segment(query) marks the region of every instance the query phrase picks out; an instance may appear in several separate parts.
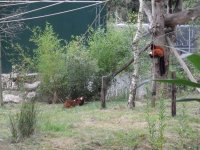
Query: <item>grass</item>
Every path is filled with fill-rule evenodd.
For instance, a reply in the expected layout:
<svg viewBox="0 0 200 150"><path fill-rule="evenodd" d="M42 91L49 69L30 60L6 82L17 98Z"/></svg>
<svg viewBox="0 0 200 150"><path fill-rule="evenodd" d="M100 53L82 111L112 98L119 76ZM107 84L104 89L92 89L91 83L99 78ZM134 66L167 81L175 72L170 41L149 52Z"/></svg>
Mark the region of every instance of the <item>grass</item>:
<svg viewBox="0 0 200 150"><path fill-rule="evenodd" d="M34 135L18 143L10 144L11 135L8 127L9 121L9 114L14 114L19 111L20 104L7 104L2 108L0 108L0 150L14 150L18 149L23 150L38 150L36 149L51 150L57 149L64 150L118 150L141 149L149 150L153 148L148 140L148 125L145 118L146 109L145 102L136 102L136 107L133 111L126 108L127 102L123 100L119 100L115 101L113 100L107 103L107 109L101 111L99 102L92 102L80 107L76 107L71 109L64 109L62 104L50 105L43 103L38 103L38 123ZM166 128L164 134L165 139L163 149L182 149L178 146L180 141L180 137L177 131L177 127L179 123L179 119L181 116L182 109L182 104L178 102L177 117L171 117L170 106L170 102L165 99L166 111ZM200 121L199 102L192 102L190 103L185 103L187 111L188 123L193 131L187 135L189 139L184 139L192 150L200 143L200 127L199 125ZM151 110L151 113L158 117L159 108L157 104L156 110Z"/></svg>

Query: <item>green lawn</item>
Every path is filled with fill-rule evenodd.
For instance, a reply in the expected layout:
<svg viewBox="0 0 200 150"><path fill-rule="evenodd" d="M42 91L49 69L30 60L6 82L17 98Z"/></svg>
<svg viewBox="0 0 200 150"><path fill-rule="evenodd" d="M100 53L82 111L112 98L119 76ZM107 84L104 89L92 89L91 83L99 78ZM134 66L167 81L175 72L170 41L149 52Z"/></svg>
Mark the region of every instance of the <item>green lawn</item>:
<svg viewBox="0 0 200 150"><path fill-rule="evenodd" d="M145 117L147 114L147 109L145 101L136 103L136 108L133 110L128 110L126 106L127 102L124 100L113 101L113 100L107 103L107 109L101 111L99 102L90 102L83 106L70 109L64 109L62 104L50 105L43 103L37 103L38 115L38 119L36 132L30 137L18 143L11 143L11 136L9 128L9 120L8 116L15 114L19 111L20 104L7 104L2 108L0 108L0 150L76 150L130 150L134 149L147 150L152 150L152 145L150 142L148 124ZM170 115L170 101L165 99L165 121L166 127L164 131L164 149L168 150L183 149L197 149L198 145L200 145L200 104L197 102L187 103L178 103L177 117L172 118ZM157 103L156 109L149 109L150 119L159 119L159 108ZM187 115L185 118L185 122L180 123L183 118L181 116L183 108L182 104L186 106L184 109ZM159 128L157 123L156 127Z"/></svg>

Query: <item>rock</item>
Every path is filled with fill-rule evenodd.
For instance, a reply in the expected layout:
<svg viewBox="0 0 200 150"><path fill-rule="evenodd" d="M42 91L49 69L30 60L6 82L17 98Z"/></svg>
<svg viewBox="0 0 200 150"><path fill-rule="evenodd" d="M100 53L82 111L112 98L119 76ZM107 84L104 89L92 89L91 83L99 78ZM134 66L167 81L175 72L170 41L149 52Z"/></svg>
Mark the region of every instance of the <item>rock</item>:
<svg viewBox="0 0 200 150"><path fill-rule="evenodd" d="M18 95L6 94L4 95L3 96L3 101L6 102L11 102L18 103L22 101L23 100L21 96Z"/></svg>
<svg viewBox="0 0 200 150"><path fill-rule="evenodd" d="M29 92L26 97L26 99L31 100L35 99L36 95L36 92Z"/></svg>
<svg viewBox="0 0 200 150"><path fill-rule="evenodd" d="M41 83L40 81L37 81L31 84L27 83L24 84L24 86L25 90L30 91L36 90L39 86Z"/></svg>

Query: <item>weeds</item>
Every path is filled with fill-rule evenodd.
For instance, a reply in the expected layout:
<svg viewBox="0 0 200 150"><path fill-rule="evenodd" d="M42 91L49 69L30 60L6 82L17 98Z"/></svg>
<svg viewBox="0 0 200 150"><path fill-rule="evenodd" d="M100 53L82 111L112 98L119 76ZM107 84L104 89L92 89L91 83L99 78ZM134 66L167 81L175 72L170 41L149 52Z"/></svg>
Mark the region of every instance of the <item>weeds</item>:
<svg viewBox="0 0 200 150"><path fill-rule="evenodd" d="M187 114L186 107L184 104L182 105L181 114L178 119L178 125L177 129L176 129L179 136L179 143L178 143L180 148L183 149L188 149L192 147L192 146L193 145L189 144L189 147L187 143L190 142L188 143L195 143L196 137L195 139L196 135L195 132L191 127L189 124L189 116ZM192 142L188 141L188 139L191 139Z"/></svg>
<svg viewBox="0 0 200 150"><path fill-rule="evenodd" d="M22 105L20 114L18 118L19 119L18 122L18 128L20 133L22 137L27 137L33 133L35 129L36 123L36 114L35 103L33 102L24 102Z"/></svg>
<svg viewBox="0 0 200 150"><path fill-rule="evenodd" d="M165 105L163 100L160 100L159 103L159 113L157 115L152 113L151 110L149 102L147 102L146 120L148 124L148 127L149 141L151 144L153 148L153 149L157 149L162 150L163 148L164 141L164 137L165 123L166 116L165 115Z"/></svg>
<svg viewBox="0 0 200 150"><path fill-rule="evenodd" d="M18 135L17 124L16 126L17 122L16 118L13 117L9 115L10 126L10 130L12 137L12 142L17 142L18 140Z"/></svg>
<svg viewBox="0 0 200 150"><path fill-rule="evenodd" d="M23 102L21 107L20 109L20 113L16 114L17 115L12 117L10 116L9 115L10 125L10 129L12 136L13 139L11 140L14 142L18 142L19 139L24 139L22 138L29 137L34 132L36 127L37 115L35 106L35 102Z"/></svg>
<svg viewBox="0 0 200 150"><path fill-rule="evenodd" d="M159 112L158 116L159 114L158 124L159 124L158 128L158 132L159 132L157 141L158 149L162 150L163 149L164 139L164 132L166 124L165 123L166 116L165 115L165 107L164 100L160 100L159 105Z"/></svg>

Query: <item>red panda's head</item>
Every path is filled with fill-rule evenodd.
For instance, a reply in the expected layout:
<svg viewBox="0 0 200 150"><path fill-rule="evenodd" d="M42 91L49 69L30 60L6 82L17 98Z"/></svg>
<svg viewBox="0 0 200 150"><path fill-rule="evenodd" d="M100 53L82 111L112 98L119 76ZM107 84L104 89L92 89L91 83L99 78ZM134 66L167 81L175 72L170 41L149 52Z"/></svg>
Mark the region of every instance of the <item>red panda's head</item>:
<svg viewBox="0 0 200 150"><path fill-rule="evenodd" d="M149 55L152 59L153 57L153 52L151 51L150 50Z"/></svg>
<svg viewBox="0 0 200 150"><path fill-rule="evenodd" d="M77 104L80 106L84 104L85 99L82 95L80 98L79 96L76 100Z"/></svg>

